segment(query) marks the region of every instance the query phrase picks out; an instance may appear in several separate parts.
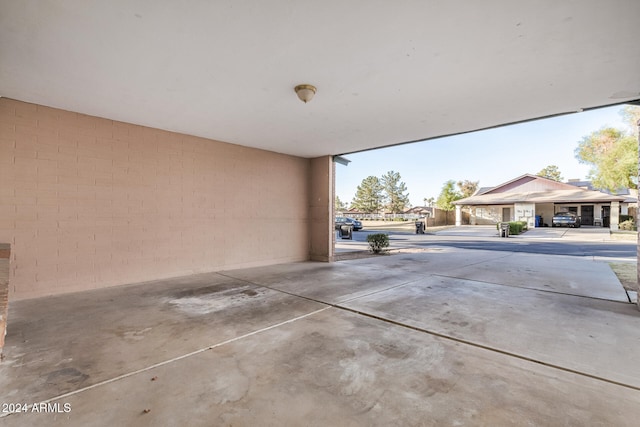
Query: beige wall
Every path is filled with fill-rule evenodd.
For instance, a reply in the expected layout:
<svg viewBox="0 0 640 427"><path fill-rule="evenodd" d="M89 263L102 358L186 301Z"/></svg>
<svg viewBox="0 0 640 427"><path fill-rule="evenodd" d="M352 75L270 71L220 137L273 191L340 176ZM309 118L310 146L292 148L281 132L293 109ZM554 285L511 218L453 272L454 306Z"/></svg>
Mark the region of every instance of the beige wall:
<svg viewBox="0 0 640 427"><path fill-rule="evenodd" d="M0 97L0 243L12 244L10 300L122 284L193 273L309 259L309 210L310 164L309 160L108 120L7 99Z"/></svg>
<svg viewBox="0 0 640 427"><path fill-rule="evenodd" d="M475 221L477 225L492 225L502 221L502 208L510 208L512 217L514 212L514 205L500 205L498 206L472 206L471 209L473 213L476 217Z"/></svg>

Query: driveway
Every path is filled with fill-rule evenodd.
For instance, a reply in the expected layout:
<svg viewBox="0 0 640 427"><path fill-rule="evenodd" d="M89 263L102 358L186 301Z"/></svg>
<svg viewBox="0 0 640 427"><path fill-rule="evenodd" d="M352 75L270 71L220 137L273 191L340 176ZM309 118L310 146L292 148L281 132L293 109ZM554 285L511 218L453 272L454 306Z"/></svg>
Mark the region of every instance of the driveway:
<svg viewBox="0 0 640 427"><path fill-rule="evenodd" d="M636 426L640 395L640 366L637 361L640 344L640 311L626 300L626 294L606 264L584 258L435 247L414 252L328 264L307 262L205 274L46 298L18 301L11 303L4 361L0 365L0 402L24 403L28 413L1 414L0 422L6 426L173 425L353 426L530 425L597 425ZM48 412L32 412L34 402L49 402Z"/></svg>
<svg viewBox="0 0 640 427"><path fill-rule="evenodd" d="M508 238L499 238L495 226L462 226L447 229L421 235L405 231L389 231L391 249L451 247L466 249L489 250L511 252L522 252L555 255L586 256L601 260L635 262L637 258L637 244L635 240L612 240L609 230L601 227L561 228L544 227L531 229L520 235L513 235ZM338 254L354 251L368 251L366 236L372 231L366 230L353 233L353 241L336 238L336 250Z"/></svg>

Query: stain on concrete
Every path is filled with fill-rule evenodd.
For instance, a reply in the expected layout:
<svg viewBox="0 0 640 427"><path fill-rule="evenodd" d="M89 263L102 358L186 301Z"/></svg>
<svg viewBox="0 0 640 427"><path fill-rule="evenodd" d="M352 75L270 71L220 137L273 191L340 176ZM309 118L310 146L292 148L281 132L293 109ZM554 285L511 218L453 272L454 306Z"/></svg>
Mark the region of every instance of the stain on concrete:
<svg viewBox="0 0 640 427"><path fill-rule="evenodd" d="M140 330L124 331L122 335L124 339L134 340L136 341L144 339L146 333L152 330L152 327L148 327Z"/></svg>
<svg viewBox="0 0 640 427"><path fill-rule="evenodd" d="M250 388L250 379L240 371L237 365L235 369L228 369L210 378L212 391L210 399L218 405L221 405L242 400L247 394Z"/></svg>
<svg viewBox="0 0 640 427"><path fill-rule="evenodd" d="M237 283L222 283L208 286L193 288L184 289L177 291L173 294L176 299L183 298L205 296L213 294L228 292L238 288Z"/></svg>
<svg viewBox="0 0 640 427"><path fill-rule="evenodd" d="M242 286L234 285L218 285L195 289L185 290L175 293L173 298L169 298L165 301L171 308L176 309L186 314L194 316L199 316L217 312L234 307L240 307L248 300L262 295L267 291L248 285Z"/></svg>
<svg viewBox="0 0 640 427"><path fill-rule="evenodd" d="M380 343L376 343L372 344L371 348L381 355L393 359L406 359L409 355L409 349L405 348L401 343L385 342Z"/></svg>
<svg viewBox="0 0 640 427"><path fill-rule="evenodd" d="M48 374L47 378L46 383L50 385L58 385L63 383L76 385L81 383L87 380L90 377L77 369L70 367L60 369L52 372Z"/></svg>

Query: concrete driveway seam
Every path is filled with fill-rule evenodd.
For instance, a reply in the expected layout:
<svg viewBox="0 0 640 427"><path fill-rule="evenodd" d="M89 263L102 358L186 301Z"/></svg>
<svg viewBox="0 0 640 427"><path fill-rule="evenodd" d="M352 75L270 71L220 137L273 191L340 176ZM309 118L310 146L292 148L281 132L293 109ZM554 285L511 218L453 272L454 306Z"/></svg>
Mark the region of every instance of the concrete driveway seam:
<svg viewBox="0 0 640 427"><path fill-rule="evenodd" d="M372 292L366 295L361 295L348 300L335 303L326 302L259 284L244 279L240 279L229 275L223 274L226 277L236 280L243 281L252 285L266 288L275 291L282 292L288 295L299 297L316 303L325 304L330 308L334 308L388 323L459 343L490 351L540 365L604 382L638 391L640 391L640 387L638 387L566 367L546 362L516 353L503 350L456 337L411 325L355 309L344 306L343 304L371 295L402 287L422 280L418 279ZM435 276L449 278L454 278L452 277L440 274L425 274L424 277L431 277ZM577 295L542 290L542 292L572 296L581 296ZM484 283L509 287L518 287L474 280L469 280L479 283ZM585 298L595 299L610 302L620 302L605 299L585 296ZM534 291L540 291L537 289L525 288L523 289Z"/></svg>
<svg viewBox="0 0 640 427"><path fill-rule="evenodd" d="M587 299L605 301L615 303L624 304L628 304L628 302L615 300L593 296L576 294L546 289L505 284L474 279L470 279L465 277L460 277L442 274L435 273L430 275L432 276L462 280L484 284L488 284L507 287L511 288L524 289L539 292L543 292L553 294L565 295L575 297L585 298Z"/></svg>
<svg viewBox="0 0 640 427"><path fill-rule="evenodd" d="M375 291L369 292L371 293L361 295L341 301L340 304L346 303L362 298L373 295L390 290L406 286L420 281L427 277L431 276L431 274L424 274L421 278L414 280L409 281L383 289L379 289Z"/></svg>
<svg viewBox="0 0 640 427"><path fill-rule="evenodd" d="M486 263L486 260L482 260L480 261L468 264L465 264L463 267L465 268ZM496 257L495 260L499 260L515 256L513 252L509 252L507 255L501 256Z"/></svg>
<svg viewBox="0 0 640 427"><path fill-rule="evenodd" d="M425 333L440 338L501 354L507 356L516 358L524 361L551 368L576 375L593 379L640 392L640 387L635 386L583 372L573 369L539 360L516 353L503 350L464 339L453 337L449 335L414 326L351 308L338 305L334 305L335 308L347 311L356 314L394 325L410 329L415 331Z"/></svg>
<svg viewBox="0 0 640 427"><path fill-rule="evenodd" d="M337 303L333 303L316 299L284 290L262 284L257 283L244 279L221 273L216 273L222 276L249 284L253 286L260 287L292 296L304 299L313 302L326 305L330 307L337 307ZM390 286L383 289L379 289L366 294L360 295L339 302L344 303L368 296L409 285L424 279L424 277L428 277L433 274L421 274L420 278L401 283L401 284Z"/></svg>

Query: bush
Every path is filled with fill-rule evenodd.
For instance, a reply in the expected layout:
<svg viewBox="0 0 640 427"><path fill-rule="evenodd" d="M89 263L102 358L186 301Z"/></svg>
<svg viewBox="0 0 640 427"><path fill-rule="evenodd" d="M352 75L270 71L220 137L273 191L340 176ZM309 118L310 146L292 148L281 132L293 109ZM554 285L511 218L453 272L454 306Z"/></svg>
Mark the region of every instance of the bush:
<svg viewBox="0 0 640 427"><path fill-rule="evenodd" d="M513 234L519 234L524 231L528 230L528 223L525 221L518 221L514 222L510 222L510 234L513 227L516 230L518 231ZM512 225L515 224L515 226Z"/></svg>
<svg viewBox="0 0 640 427"><path fill-rule="evenodd" d="M389 247L389 238L387 234L381 233L374 234L370 234L366 237L370 247L370 251L377 254L382 252L384 248Z"/></svg>
<svg viewBox="0 0 640 427"><path fill-rule="evenodd" d="M619 219L620 223L624 222L629 221L633 222L634 220L634 216L630 215L621 215L623 214L619 215Z"/></svg>
<svg viewBox="0 0 640 427"><path fill-rule="evenodd" d="M632 231L636 229L634 222L630 219L624 221L619 224L619 229L621 230L625 230Z"/></svg>
<svg viewBox="0 0 640 427"><path fill-rule="evenodd" d="M524 231L528 230L528 223L525 221L513 221L508 223L509 225L509 234L512 235L517 235L523 232ZM501 228L501 223L500 221L497 225L497 229L500 230Z"/></svg>

